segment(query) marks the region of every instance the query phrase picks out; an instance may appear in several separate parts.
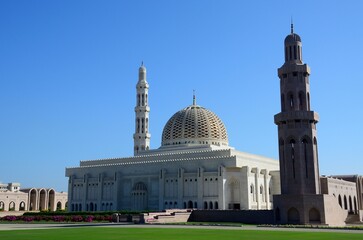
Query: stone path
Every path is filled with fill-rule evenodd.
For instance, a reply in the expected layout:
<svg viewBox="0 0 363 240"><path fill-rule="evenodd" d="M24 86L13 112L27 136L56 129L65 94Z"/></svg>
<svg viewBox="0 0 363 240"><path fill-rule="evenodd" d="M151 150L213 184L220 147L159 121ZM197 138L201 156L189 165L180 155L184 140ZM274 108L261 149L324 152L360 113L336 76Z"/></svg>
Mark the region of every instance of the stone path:
<svg viewBox="0 0 363 240"><path fill-rule="evenodd" d="M350 233L363 234L363 230L330 229L324 229L302 228L288 228L266 227L259 227L251 225L244 226L240 227L228 226L212 226L196 225L192 226L188 225L164 225L142 224L108 223L91 223L89 224L0 224L0 231L7 230L14 230L37 229L51 229L55 228L86 227L101 227L138 228L176 228L199 229L214 229L237 230L241 231L246 230L274 231L285 231L318 232L329 232Z"/></svg>

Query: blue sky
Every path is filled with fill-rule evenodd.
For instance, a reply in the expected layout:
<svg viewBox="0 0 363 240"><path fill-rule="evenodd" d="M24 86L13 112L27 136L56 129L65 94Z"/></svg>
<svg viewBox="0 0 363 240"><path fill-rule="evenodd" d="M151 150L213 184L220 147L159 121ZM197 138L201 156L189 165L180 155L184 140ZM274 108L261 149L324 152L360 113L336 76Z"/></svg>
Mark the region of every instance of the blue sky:
<svg viewBox="0 0 363 240"><path fill-rule="evenodd" d="M311 68L311 107L321 115L318 130L320 174L363 174L362 160L363 150L361 139L363 132L363 103L361 90L363 86L362 59L363 54L362 1L262 1L216 0L112 1L35 1L0 1L0 161L1 167L0 182L20 182L23 187L53 187L60 191L67 191L67 180L64 176L65 167L77 166L81 160L131 156L133 152L135 90L138 68L143 60L148 71L150 112L151 148L160 147L162 129L169 118L177 111L192 103L192 92L196 89L197 103L215 112L225 124L228 132L230 145L241 151L277 158L277 129L273 122L273 115L280 111L278 69L283 63L283 40L290 30L290 20L293 16L295 31L301 36L303 45L303 59Z"/></svg>

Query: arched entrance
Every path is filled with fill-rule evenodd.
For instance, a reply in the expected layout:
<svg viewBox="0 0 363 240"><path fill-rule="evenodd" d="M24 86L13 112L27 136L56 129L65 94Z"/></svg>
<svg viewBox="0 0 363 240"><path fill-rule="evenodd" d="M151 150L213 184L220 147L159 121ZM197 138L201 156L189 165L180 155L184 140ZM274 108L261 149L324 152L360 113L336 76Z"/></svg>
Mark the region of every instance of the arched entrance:
<svg viewBox="0 0 363 240"><path fill-rule="evenodd" d="M60 201L56 203L58 204L57 205L56 209L57 211L62 210L62 205ZM73 205L72 204L72 206L73 206ZM73 209L72 210L73 212Z"/></svg>
<svg viewBox="0 0 363 240"><path fill-rule="evenodd" d="M9 211L15 211L15 202L11 201L9 204Z"/></svg>
<svg viewBox="0 0 363 240"><path fill-rule="evenodd" d="M231 209L240 209L240 204L241 200L240 195L240 184L238 180L234 178L232 178L229 182L228 186L229 188L229 199L228 208ZM213 206L212 207L213 209Z"/></svg>
<svg viewBox="0 0 363 240"><path fill-rule="evenodd" d="M19 207L19 211L25 211L25 203L23 200L21 203L20 201Z"/></svg>
<svg viewBox="0 0 363 240"><path fill-rule="evenodd" d="M134 210L146 210L148 206L148 193L146 185L142 182L139 182L134 185L134 186L131 193L132 201L132 205Z"/></svg>
<svg viewBox="0 0 363 240"><path fill-rule="evenodd" d="M288 217L288 221L289 223L298 224L300 221L299 211L296 208L292 207L294 208L290 208L287 213Z"/></svg>
<svg viewBox="0 0 363 240"><path fill-rule="evenodd" d="M312 223L317 223L315 224L321 223L320 214L320 213L316 208L312 208L311 210L310 208L309 215L309 222Z"/></svg>
<svg viewBox="0 0 363 240"><path fill-rule="evenodd" d="M5 206L4 202L0 201L0 211L4 211L5 207Z"/></svg>
<svg viewBox="0 0 363 240"><path fill-rule="evenodd" d="M30 211L34 211L38 210L37 205L37 190L35 189L31 189L29 193L29 205L28 207Z"/></svg>
<svg viewBox="0 0 363 240"><path fill-rule="evenodd" d="M51 188L48 192L48 210L53 211L55 211L56 210L55 205L55 191L52 189Z"/></svg>
<svg viewBox="0 0 363 240"><path fill-rule="evenodd" d="M47 203L46 198L46 191L45 189L41 189L39 193L39 209L40 211L45 210L46 210L47 205L45 204Z"/></svg>
<svg viewBox="0 0 363 240"><path fill-rule="evenodd" d="M193 208L193 202L192 201L188 201L188 208L191 209Z"/></svg>

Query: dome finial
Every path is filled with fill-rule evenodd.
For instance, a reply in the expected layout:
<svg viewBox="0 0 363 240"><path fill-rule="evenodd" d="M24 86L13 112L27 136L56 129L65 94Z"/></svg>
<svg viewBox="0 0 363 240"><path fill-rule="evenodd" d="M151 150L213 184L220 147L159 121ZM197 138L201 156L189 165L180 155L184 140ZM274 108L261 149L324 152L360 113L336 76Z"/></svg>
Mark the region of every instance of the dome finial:
<svg viewBox="0 0 363 240"><path fill-rule="evenodd" d="M293 18L291 16L291 34L295 33L294 32L293 25Z"/></svg>
<svg viewBox="0 0 363 240"><path fill-rule="evenodd" d="M143 59L141 65L142 66L144 66Z"/></svg>
<svg viewBox="0 0 363 240"><path fill-rule="evenodd" d="M195 90L193 90L193 105L196 105L196 101Z"/></svg>

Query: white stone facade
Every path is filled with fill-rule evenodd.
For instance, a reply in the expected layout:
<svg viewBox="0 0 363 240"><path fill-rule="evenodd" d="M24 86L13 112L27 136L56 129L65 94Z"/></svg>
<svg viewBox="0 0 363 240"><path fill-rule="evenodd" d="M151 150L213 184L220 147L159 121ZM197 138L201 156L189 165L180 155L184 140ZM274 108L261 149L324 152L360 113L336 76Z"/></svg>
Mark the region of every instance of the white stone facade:
<svg viewBox="0 0 363 240"><path fill-rule="evenodd" d="M74 211L122 210L160 210L174 208L214 209L272 209L272 194L279 193L279 181L275 174L278 170L278 162L272 159L245 153L230 149L215 149L203 146L198 147L194 146L189 148L168 150L151 150L146 154L128 158L108 159L81 162L79 167L66 169L66 174L69 178L69 210Z"/></svg>
<svg viewBox="0 0 363 240"><path fill-rule="evenodd" d="M62 210L66 209L68 196L67 192L57 192L53 189L40 188L20 189L20 183L0 184L0 211L33 211L48 210L53 211L58 210Z"/></svg>

